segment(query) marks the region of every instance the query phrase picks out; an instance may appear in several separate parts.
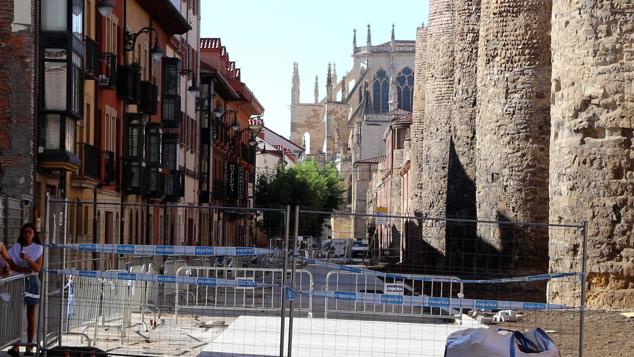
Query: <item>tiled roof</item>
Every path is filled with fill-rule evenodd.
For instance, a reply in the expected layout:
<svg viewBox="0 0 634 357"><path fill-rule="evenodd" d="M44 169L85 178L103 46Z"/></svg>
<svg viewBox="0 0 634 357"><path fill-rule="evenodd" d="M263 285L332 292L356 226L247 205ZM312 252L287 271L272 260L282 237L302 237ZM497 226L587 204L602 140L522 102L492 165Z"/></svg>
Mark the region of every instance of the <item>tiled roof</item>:
<svg viewBox="0 0 634 357"><path fill-rule="evenodd" d="M385 155L381 155L383 156L379 156L362 160L356 161L355 164L378 164L384 162L384 161L386 157Z"/></svg>

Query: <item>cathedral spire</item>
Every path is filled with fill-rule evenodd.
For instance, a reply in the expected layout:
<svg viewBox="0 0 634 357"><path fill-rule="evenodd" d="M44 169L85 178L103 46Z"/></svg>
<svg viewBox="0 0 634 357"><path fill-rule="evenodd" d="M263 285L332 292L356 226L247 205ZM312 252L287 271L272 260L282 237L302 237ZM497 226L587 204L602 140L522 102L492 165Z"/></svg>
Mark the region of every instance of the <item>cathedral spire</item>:
<svg viewBox="0 0 634 357"><path fill-rule="evenodd" d="M391 45L392 51L395 47L395 26L396 25L392 24L391 37Z"/></svg>
<svg viewBox="0 0 634 357"><path fill-rule="evenodd" d="M332 82L334 87L335 86L336 88L338 81L336 69L336 63L333 63L332 78Z"/></svg>
<svg viewBox="0 0 634 357"><path fill-rule="evenodd" d="M353 53L355 53L357 48L357 33L356 29L353 29Z"/></svg>
<svg viewBox="0 0 634 357"><path fill-rule="evenodd" d="M319 86L318 77L316 74L315 78L314 93L314 103L317 104L319 103Z"/></svg>
<svg viewBox="0 0 634 357"><path fill-rule="evenodd" d="M371 27L369 23L367 26L367 46L370 47L371 47L371 42L372 44L371 37Z"/></svg>
<svg viewBox="0 0 634 357"><path fill-rule="evenodd" d="M298 63L294 61L293 66L292 91L292 104L299 104L300 98L300 80L299 76Z"/></svg>
<svg viewBox="0 0 634 357"><path fill-rule="evenodd" d="M332 66L330 62L328 65L327 77L326 82L327 96L327 100L328 102L332 101L332 87L333 89L332 82Z"/></svg>
<svg viewBox="0 0 634 357"><path fill-rule="evenodd" d="M343 78L342 76L341 87L342 96L341 101L344 103L348 95L348 92L346 80L346 77L345 74Z"/></svg>

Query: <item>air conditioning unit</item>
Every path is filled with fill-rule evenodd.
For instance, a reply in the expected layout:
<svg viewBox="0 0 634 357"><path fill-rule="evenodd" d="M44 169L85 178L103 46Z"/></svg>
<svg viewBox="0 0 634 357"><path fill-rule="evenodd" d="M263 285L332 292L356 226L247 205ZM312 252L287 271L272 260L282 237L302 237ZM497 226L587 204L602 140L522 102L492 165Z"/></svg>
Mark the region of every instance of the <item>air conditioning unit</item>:
<svg viewBox="0 0 634 357"><path fill-rule="evenodd" d="M99 86L110 86L111 84L111 79L109 76L105 75L100 75L99 74L98 79Z"/></svg>

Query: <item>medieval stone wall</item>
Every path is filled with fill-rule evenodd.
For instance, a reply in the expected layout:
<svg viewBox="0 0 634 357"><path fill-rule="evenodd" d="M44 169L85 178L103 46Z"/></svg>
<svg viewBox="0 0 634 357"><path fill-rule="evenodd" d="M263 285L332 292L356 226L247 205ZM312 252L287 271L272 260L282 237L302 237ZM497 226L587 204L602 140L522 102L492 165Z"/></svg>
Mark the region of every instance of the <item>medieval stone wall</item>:
<svg viewBox="0 0 634 357"><path fill-rule="evenodd" d="M419 198L421 202L420 207L423 213L431 217L444 218L446 214L448 151L450 136L450 127L454 88L453 38L454 28L454 1L450 0L434 1L430 3L429 25L427 31L427 43L425 97L425 111L423 123L422 148L423 152L422 171L420 178L423 182L422 191ZM446 248L444 238L445 224L441 221L423 221L422 235L425 242L440 252L444 252Z"/></svg>
<svg viewBox="0 0 634 357"><path fill-rule="evenodd" d="M477 215L479 219L505 220L531 222L548 222L548 171L550 107L550 25L551 1L539 0L482 0L478 61L478 89L479 113L476 125L477 135ZM545 271L547 266L548 237L546 230L532 230L525 235L505 234L506 230L499 225L479 225L478 236L503 255L516 256L515 264L523 266L525 270Z"/></svg>
<svg viewBox="0 0 634 357"><path fill-rule="evenodd" d="M572 0L564 2L554 2L552 20L553 77L552 82L552 127L550 149L550 220L554 223L565 221L588 221L588 271L588 304L592 307L634 308L634 46L634 3L627 1ZM582 251L580 236L560 229L550 229L550 270L555 271L579 270ZM553 285L549 289L551 301L557 301L573 295Z"/></svg>
<svg viewBox="0 0 634 357"><path fill-rule="evenodd" d="M426 27L422 26L417 29L416 45L415 64L414 74L415 80L413 95L413 104L412 123L410 127L411 153L410 152L411 166L411 174L415 179L411 180L409 192L413 193L409 204L413 212L422 212L422 194L424 184L422 180L418 179L422 174L423 153L422 149L423 145L423 141L425 105L425 66L427 42L427 31Z"/></svg>
<svg viewBox="0 0 634 357"><path fill-rule="evenodd" d="M447 216L453 218L472 218L476 216L475 188L476 176L476 126L477 104L477 66L481 0L460 0L456 2L455 17L454 48L454 99L451 124L451 141L449 151L448 187L447 202Z"/></svg>
<svg viewBox="0 0 634 357"><path fill-rule="evenodd" d="M303 142L305 133L310 133L310 150L313 155L318 153L323 150L323 148L325 137L325 129L323 120L325 113L325 107L322 105L306 104L299 104L291 106L291 135L290 140L297 145L304 146Z"/></svg>

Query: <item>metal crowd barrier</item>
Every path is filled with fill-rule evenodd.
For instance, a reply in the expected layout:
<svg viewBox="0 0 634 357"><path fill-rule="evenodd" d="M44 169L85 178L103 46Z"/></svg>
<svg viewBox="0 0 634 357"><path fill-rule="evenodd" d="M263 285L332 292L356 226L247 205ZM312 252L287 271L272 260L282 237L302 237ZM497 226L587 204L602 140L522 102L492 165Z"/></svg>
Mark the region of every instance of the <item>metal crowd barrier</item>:
<svg viewBox="0 0 634 357"><path fill-rule="evenodd" d="M17 275L0 279L0 350L15 343L20 341L22 332L23 300L23 295L25 280L25 275Z"/></svg>
<svg viewBox="0 0 634 357"><path fill-rule="evenodd" d="M178 320L178 313L183 310L227 310L250 311L280 311L282 298L282 281L283 269L267 268L202 267L197 266L182 266L176 272L175 276L185 276L235 280L243 280L257 284L258 287L222 287L175 284L176 295L175 306L175 315ZM295 274L295 288L310 293L297 296L294 305L295 311L303 312L312 317L313 306L312 293L314 286L313 274L307 270L297 270Z"/></svg>
<svg viewBox="0 0 634 357"><path fill-rule="evenodd" d="M360 293L373 298L365 300L324 298L324 317L328 318L328 314L375 315L405 317L421 317L461 320L463 315L457 310L448 308L427 306L416 303L406 303L409 299L403 299L407 296L437 299L455 298L463 294L463 285L457 277L413 275L396 278L387 279L376 276L346 271L330 271L326 276L325 290L342 294L351 293ZM422 277L429 281L422 282ZM435 278L443 281L434 281ZM455 284L450 280L456 280Z"/></svg>

